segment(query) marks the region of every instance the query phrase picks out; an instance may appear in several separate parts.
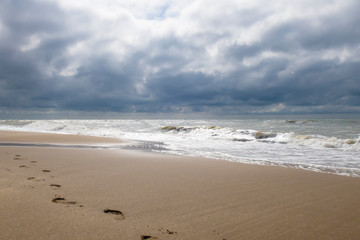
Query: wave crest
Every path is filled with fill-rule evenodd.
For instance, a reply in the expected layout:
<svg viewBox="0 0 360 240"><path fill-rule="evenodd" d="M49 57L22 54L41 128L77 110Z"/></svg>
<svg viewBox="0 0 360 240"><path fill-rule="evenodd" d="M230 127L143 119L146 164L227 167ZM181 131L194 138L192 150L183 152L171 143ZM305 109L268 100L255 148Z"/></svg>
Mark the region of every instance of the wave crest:
<svg viewBox="0 0 360 240"><path fill-rule="evenodd" d="M161 128L161 130L164 132L171 132L169 131L176 132L190 132L195 130L208 129L215 130L213 129L218 129L221 127L214 126L196 127L192 127L174 126L166 126Z"/></svg>
<svg viewBox="0 0 360 240"><path fill-rule="evenodd" d="M265 132L259 131L254 134L255 139L262 139L273 138L277 136L277 134L272 132Z"/></svg>

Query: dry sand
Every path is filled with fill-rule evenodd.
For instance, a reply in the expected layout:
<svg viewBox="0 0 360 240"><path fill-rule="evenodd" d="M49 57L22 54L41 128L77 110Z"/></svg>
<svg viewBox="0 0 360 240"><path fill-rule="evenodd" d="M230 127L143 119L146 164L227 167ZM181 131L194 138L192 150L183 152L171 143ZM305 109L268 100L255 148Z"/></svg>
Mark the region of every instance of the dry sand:
<svg viewBox="0 0 360 240"><path fill-rule="evenodd" d="M48 239L122 239L126 240L155 239L223 240L262 239L360 239L360 179L293 169L248 165L208 159L181 157L121 150L101 149L85 149L15 146L0 146L0 239ZM40 134L30 133L0 132L0 142L73 143L105 143L106 139L78 136ZM111 143L117 142L112 138Z"/></svg>

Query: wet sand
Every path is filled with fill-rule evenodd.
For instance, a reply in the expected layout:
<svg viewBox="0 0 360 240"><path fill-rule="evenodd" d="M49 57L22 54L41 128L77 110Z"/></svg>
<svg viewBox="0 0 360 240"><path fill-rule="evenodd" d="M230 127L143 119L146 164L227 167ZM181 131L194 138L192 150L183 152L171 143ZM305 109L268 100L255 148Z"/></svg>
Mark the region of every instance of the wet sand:
<svg viewBox="0 0 360 240"><path fill-rule="evenodd" d="M49 147L19 146L0 146L0 239L144 239L216 239L220 240L259 239L360 239L360 178L356 178L278 167L256 166L210 159L183 157L123 150L108 149L55 148ZM120 143L115 139L110 139L68 135L9 132L1 131L0 142L8 142L81 144Z"/></svg>

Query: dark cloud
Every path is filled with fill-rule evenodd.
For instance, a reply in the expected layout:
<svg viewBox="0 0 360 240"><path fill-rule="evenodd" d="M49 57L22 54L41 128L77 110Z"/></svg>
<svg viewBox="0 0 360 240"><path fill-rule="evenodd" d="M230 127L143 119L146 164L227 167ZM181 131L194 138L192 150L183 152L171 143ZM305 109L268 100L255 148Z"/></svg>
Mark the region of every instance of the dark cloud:
<svg viewBox="0 0 360 240"><path fill-rule="evenodd" d="M298 15L285 21L280 19L271 25L267 19L278 16L271 9L254 7L240 10L234 9L226 14L212 15L202 9L198 9L199 15L191 14L186 24L193 21L194 26L188 24L189 32L175 24L163 29L156 28L167 23L164 11L160 17L151 17L159 21L152 31L124 13L120 19L102 18L87 9L67 9L53 2L28 1L1 1L0 6L0 109L37 110L116 112L213 112L232 113L242 111L248 112L297 111L314 112L321 108L325 111L359 112L360 100L360 46L358 42L360 38L358 3L354 1L337 11L302 18ZM246 34L254 34L253 39L243 40Z"/></svg>

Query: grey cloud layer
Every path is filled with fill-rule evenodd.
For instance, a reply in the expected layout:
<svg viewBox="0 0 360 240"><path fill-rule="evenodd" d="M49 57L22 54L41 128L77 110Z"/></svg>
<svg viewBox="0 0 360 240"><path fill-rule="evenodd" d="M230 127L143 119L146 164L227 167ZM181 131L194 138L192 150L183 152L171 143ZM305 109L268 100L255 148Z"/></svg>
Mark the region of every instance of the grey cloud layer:
<svg viewBox="0 0 360 240"><path fill-rule="evenodd" d="M100 15L88 8L66 8L53 1L30 1L0 1L0 109L45 109L95 111L140 112L176 112L180 109L192 112L227 112L231 113L272 112L322 112L360 112L360 16L356 12L360 7L359 1L323 1L311 7L310 4L295 7L288 4L286 9L281 9L257 5L242 8L241 1L230 1L207 8L199 1L180 10L162 7L160 19L139 19L125 9L114 13Z"/></svg>

